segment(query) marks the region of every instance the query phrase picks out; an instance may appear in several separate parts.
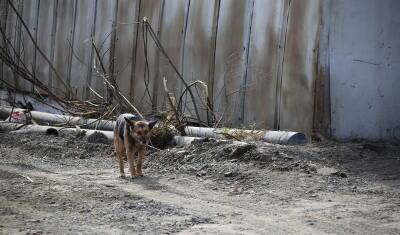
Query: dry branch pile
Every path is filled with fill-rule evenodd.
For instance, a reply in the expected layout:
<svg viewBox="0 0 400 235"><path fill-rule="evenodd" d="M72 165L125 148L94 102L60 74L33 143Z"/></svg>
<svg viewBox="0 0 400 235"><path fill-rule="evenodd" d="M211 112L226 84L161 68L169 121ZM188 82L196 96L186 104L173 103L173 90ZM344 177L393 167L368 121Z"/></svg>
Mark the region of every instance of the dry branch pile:
<svg viewBox="0 0 400 235"><path fill-rule="evenodd" d="M23 18L18 11L11 0L6 0L10 10L9 15L14 14L21 27L20 32L23 31L33 48L48 64L52 74L52 79L56 79L58 84L62 86L55 92L53 88L44 83L37 77L34 66L27 64L24 60L24 51L16 47L3 28L0 27L0 60L12 71L14 79L21 79L25 82L31 85L32 89L28 95L43 104L59 110L64 113L85 118L108 119L113 119L120 113L128 112L137 114L142 117L144 116L132 103L130 97L126 97L120 91L116 79L117 73L114 72L114 58L106 65L103 60L104 55L99 52L104 51L110 53L111 50L102 48L103 44L97 46L92 38L91 49L94 53L94 61L91 69L99 79L100 77L106 88L105 95L101 95L87 84L81 84L87 87L93 98L85 100L81 100L74 96L73 89L60 74L45 53L42 51ZM156 116L164 120L166 128L172 125L184 135L184 128L188 122L203 126L212 126L215 119L213 112L212 104L208 96L208 88L206 84L200 81L196 81L190 84L187 83L170 58L161 43L148 20L145 16L142 21L136 24L141 24L144 43L144 53L146 58L144 81L146 87L146 91L148 91L148 80L150 72L150 66L147 59L148 51L148 36L151 38L158 49L167 60L176 73L184 87L184 89L181 94L174 94L168 91L166 78L163 80L160 78L159 82L164 84L165 92L168 101L168 105L162 110L154 110L146 115ZM1 82L10 94L14 94L14 99L8 100L12 106L17 106L15 99L15 94L19 91L16 82L7 82L3 77ZM207 120L203 121L200 117L199 106L196 102L201 102L206 109L207 115ZM190 109L186 107L186 100L184 103L184 98L188 94L191 100L191 105L194 111L194 115L192 115ZM55 106L48 102L48 98L58 105ZM76 56L71 45L69 46L73 56ZM200 97L196 98L193 91L196 90ZM115 29L106 36L113 36ZM152 101L151 92L146 92L149 96ZM113 38L111 48L115 43L115 38ZM5 22L0 22L1 26Z"/></svg>

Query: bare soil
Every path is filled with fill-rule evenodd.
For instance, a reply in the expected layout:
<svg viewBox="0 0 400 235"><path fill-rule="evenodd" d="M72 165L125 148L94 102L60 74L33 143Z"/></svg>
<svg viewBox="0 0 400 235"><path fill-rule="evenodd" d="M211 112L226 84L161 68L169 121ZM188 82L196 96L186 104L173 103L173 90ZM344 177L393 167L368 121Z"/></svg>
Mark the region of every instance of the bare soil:
<svg viewBox="0 0 400 235"><path fill-rule="evenodd" d="M400 234L400 145L385 143L342 143L332 142L316 143L303 146L282 146L256 142L244 144L231 141L208 140L197 142L187 147L173 148L157 152L150 152L145 162L144 177L132 179L119 179L116 161L112 155L113 145L88 141L83 137L75 136L15 135L0 133L0 234L7 234L221 234Z"/></svg>

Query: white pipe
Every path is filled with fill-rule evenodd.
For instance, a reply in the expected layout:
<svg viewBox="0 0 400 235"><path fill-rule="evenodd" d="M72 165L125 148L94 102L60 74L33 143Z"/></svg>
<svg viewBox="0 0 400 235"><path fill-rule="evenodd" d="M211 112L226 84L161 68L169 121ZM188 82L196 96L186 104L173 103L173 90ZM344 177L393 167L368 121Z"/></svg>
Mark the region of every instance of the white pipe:
<svg viewBox="0 0 400 235"><path fill-rule="evenodd" d="M281 131L269 131L253 130L231 129L213 128L199 127L195 127L189 126L184 128L188 136L198 137L221 138L225 138L230 136L242 138L255 141L258 140L262 140L266 142L277 144L290 145L294 145L303 144L307 143L307 139L305 135L299 132Z"/></svg>
<svg viewBox="0 0 400 235"><path fill-rule="evenodd" d="M184 128L187 136L205 138L217 138L238 137L241 139L256 141L261 140L270 143L288 145L295 145L307 143L307 138L303 133L287 131L269 131L253 130L231 129L217 128L195 127L189 126ZM94 129L112 131L115 125L115 121L100 120L92 119L85 119L81 117L76 117L35 111L31 111L32 117L34 120L40 124L44 123L47 124L63 124L67 123L73 126L82 126L83 129ZM9 115L11 111L11 108L5 107L0 107L0 115ZM23 111L23 109L14 108L15 111Z"/></svg>
<svg viewBox="0 0 400 235"><path fill-rule="evenodd" d="M193 141L198 140L205 139L203 138L198 137L182 136L174 136L174 141L175 145L181 146L186 145L190 145Z"/></svg>
<svg viewBox="0 0 400 235"><path fill-rule="evenodd" d="M40 124L48 124L46 125L53 124L67 124L73 126L80 126L84 129L95 129L112 131L114 127L115 123L114 121L103 120L91 119L86 119L81 117L77 117L65 115L55 114L37 111L30 111L32 116L33 120ZM11 113L12 109L11 107L6 107L0 106L0 117L7 117ZM14 108L13 111L16 112L23 112L27 110L18 108Z"/></svg>

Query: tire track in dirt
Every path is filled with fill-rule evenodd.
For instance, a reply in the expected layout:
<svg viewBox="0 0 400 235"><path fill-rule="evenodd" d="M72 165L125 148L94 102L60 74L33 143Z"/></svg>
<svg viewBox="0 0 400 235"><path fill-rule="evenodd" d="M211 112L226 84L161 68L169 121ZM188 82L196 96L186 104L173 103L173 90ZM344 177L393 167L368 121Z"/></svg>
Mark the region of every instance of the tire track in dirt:
<svg viewBox="0 0 400 235"><path fill-rule="evenodd" d="M36 171L35 169L24 172L34 180L39 179L50 180L57 183L53 188L66 193L67 185L76 184L84 188L87 185L98 185L102 188L109 188L127 193L132 196L156 201L166 205L173 205L178 208L183 208L186 213L204 218L209 218L210 224L204 223L180 231L184 234L200 234L205 232L213 234L230 233L244 233L249 234L272 233L299 234L324 234L324 229L312 226L313 216L309 216L308 223L303 223L300 218L307 214L306 212L312 212L312 214L322 213L339 207L337 203L340 198L334 198L335 202L330 203L320 202L314 202L306 200L300 200L280 208L275 205L264 204L261 208L260 204L252 204L255 202L250 197L237 200L231 197L227 197L226 192L220 192L210 191L203 188L200 191L197 185L193 186L185 184L183 186L167 180L147 176L131 180L124 180L116 178L116 174L114 170L101 171L92 170L57 172L56 174L45 171ZM21 170L17 168L13 168L9 166L5 168L2 165L1 170L16 173ZM354 231L350 229L342 229L344 233ZM334 222L324 222L335 226ZM358 231L363 230L362 226L358 227Z"/></svg>

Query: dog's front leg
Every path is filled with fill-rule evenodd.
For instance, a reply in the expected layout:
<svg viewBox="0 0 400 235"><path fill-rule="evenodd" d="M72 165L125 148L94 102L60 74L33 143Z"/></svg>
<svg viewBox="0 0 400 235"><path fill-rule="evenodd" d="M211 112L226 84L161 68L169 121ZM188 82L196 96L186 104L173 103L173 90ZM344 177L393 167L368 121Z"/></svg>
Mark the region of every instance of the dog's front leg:
<svg viewBox="0 0 400 235"><path fill-rule="evenodd" d="M126 148L127 158L129 168L131 175L132 179L135 176L137 176L137 174L134 163L134 156L135 152L132 147L128 147L130 148Z"/></svg>
<svg viewBox="0 0 400 235"><path fill-rule="evenodd" d="M144 148L146 147L141 147L138 152L139 157L137 167L137 173L139 176L143 176L142 171L142 164L144 160L145 156L146 149Z"/></svg>

